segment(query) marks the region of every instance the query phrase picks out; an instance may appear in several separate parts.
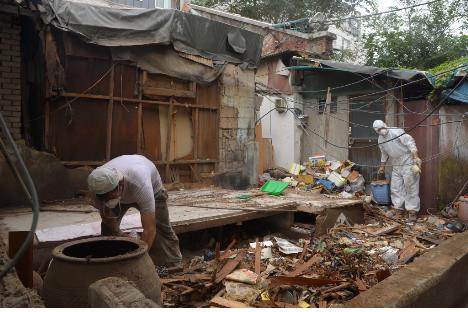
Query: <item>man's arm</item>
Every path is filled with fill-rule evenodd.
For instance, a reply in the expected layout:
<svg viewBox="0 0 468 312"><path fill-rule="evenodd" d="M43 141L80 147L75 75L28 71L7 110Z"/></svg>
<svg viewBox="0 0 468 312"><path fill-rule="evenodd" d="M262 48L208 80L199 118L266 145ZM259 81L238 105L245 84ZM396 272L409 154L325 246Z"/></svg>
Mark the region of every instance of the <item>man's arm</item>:
<svg viewBox="0 0 468 312"><path fill-rule="evenodd" d="M156 233L155 212L143 212L145 213L141 213L141 221L143 229L143 231L141 235L141 240L143 240L148 246L148 250L152 245L154 241Z"/></svg>
<svg viewBox="0 0 468 312"><path fill-rule="evenodd" d="M383 144L381 144L380 143L379 148L381 152L381 161L380 166L378 171L379 173L383 173L385 170L385 165L389 157L387 153L383 147Z"/></svg>

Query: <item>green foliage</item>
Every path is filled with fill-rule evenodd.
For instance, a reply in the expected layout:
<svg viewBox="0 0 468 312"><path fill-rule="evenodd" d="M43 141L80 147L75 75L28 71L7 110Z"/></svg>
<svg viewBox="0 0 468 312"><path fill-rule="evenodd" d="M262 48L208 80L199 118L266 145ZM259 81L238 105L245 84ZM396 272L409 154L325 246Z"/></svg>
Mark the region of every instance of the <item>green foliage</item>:
<svg viewBox="0 0 468 312"><path fill-rule="evenodd" d="M375 0L192 0L192 3L208 7L216 7L231 13L240 14L238 15L272 23L279 23L293 20L305 17L312 17L315 13L320 12L330 17L336 17L350 14L358 7L365 7L370 6L375 7Z"/></svg>
<svg viewBox="0 0 468 312"><path fill-rule="evenodd" d="M366 64L382 67L428 69L444 62L468 55L468 37L464 31L468 30L468 19L467 6L456 0L439 1L429 5L406 10L393 14L380 15L367 20L366 31L364 38L364 46L366 53ZM401 0L399 7L412 5L423 2L412 0Z"/></svg>
<svg viewBox="0 0 468 312"><path fill-rule="evenodd" d="M454 60L447 61L435 67L428 70L431 74L435 75L449 70L460 66L464 64L468 65L468 56L463 56L465 57L461 57ZM445 87L446 84L448 79L453 75L453 70L448 72L440 75L436 77L435 88L441 88Z"/></svg>

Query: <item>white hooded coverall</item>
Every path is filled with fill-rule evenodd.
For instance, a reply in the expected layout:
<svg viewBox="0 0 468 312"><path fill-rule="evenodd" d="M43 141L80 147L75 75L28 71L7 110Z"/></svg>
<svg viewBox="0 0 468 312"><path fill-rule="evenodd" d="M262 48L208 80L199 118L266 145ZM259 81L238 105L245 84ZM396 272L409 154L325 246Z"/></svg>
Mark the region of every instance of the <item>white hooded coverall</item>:
<svg viewBox="0 0 468 312"><path fill-rule="evenodd" d="M412 157L412 153L417 153L417 148L414 139L402 129L396 128L388 128L386 124L382 121L376 121L373 126L376 131L381 128L387 128L389 132L385 135L379 134L378 141L381 152L381 162L386 163L393 166L391 181L391 197L394 208L402 210L417 212L420 210L419 185L420 176L419 173L415 173L410 169L414 165L414 161ZM390 142L382 143L390 140Z"/></svg>

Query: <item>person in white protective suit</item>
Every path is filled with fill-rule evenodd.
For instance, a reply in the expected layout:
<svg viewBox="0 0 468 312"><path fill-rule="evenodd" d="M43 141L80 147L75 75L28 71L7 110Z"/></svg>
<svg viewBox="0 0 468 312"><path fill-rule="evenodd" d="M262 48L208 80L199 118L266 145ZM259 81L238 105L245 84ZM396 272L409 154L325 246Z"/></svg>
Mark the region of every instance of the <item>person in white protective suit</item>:
<svg viewBox="0 0 468 312"><path fill-rule="evenodd" d="M389 128L382 120L376 120L373 124L374 130L379 134L378 141L381 152L381 163L379 169L379 173L383 173L386 165L387 164L393 167L391 182L391 197L394 210L391 213L392 216L404 217L405 209L408 213L408 220L415 222L420 209L419 184L422 162L418 155L418 151L414 139L402 129L396 128Z"/></svg>

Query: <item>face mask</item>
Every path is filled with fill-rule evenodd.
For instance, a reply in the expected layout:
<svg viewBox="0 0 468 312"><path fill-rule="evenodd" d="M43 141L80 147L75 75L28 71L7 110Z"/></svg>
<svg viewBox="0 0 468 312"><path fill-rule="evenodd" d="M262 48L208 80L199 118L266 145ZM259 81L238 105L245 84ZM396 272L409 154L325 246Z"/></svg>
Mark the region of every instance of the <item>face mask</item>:
<svg viewBox="0 0 468 312"><path fill-rule="evenodd" d="M388 134L388 129L381 129L378 131L380 135L385 136Z"/></svg>
<svg viewBox="0 0 468 312"><path fill-rule="evenodd" d="M119 197L109 200L105 203L106 207L113 209L120 203L120 198L121 200L120 195Z"/></svg>

